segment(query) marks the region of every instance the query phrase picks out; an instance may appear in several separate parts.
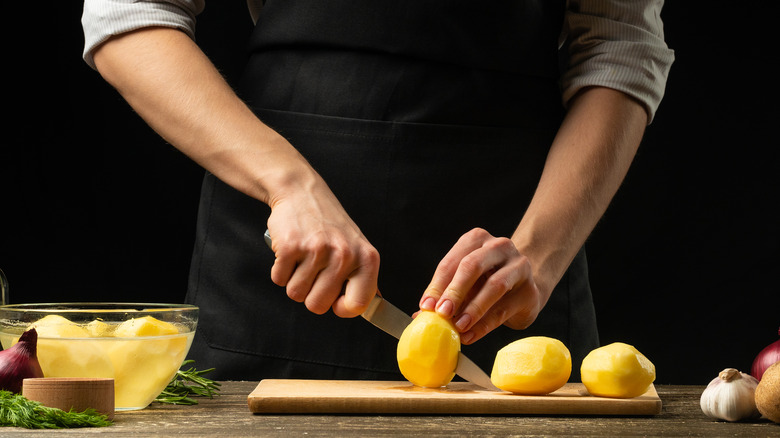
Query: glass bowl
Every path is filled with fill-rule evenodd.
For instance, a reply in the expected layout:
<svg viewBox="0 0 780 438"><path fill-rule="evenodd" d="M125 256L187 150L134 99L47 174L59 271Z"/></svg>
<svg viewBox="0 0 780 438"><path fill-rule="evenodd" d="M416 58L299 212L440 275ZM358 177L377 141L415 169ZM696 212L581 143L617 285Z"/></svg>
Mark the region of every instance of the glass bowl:
<svg viewBox="0 0 780 438"><path fill-rule="evenodd" d="M0 340L4 349L12 346L23 332L34 327L38 333L37 355L45 377L106 377L115 379L115 407L116 411L144 409L156 398L173 378L186 357L195 333L198 317L198 308L193 305L149 303L43 303L39 304L17 304L0 306Z"/></svg>

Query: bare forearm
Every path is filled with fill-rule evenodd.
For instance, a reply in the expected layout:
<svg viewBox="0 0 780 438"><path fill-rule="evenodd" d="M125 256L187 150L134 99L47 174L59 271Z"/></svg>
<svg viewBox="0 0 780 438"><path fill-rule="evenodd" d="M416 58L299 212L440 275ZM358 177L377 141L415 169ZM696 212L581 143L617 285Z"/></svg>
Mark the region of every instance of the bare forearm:
<svg viewBox="0 0 780 438"><path fill-rule="evenodd" d="M249 195L270 204L276 192L281 191L294 179L305 173L313 173L293 147L275 132L260 122L246 105L240 100L208 59L190 38L178 30L165 28L147 28L116 37L103 44L95 53L95 63L102 76L113 85L143 119L167 141L227 183ZM260 165L273 162L274 166Z"/></svg>
<svg viewBox="0 0 780 438"><path fill-rule="evenodd" d="M575 99L553 143L535 196L512 239L520 251L530 259L536 282L543 296L548 296L604 213L623 180L639 146L647 121L647 115L641 105L622 93L604 88L592 88L584 91Z"/></svg>
<svg viewBox="0 0 780 438"><path fill-rule="evenodd" d="M289 142L261 122L237 96L202 52L186 35L176 30L164 28L148 28L116 37L103 44L94 54L96 66L105 79L114 86L147 123L169 142L229 185L269 205L272 211L266 225L274 237L275 262L271 272L272 281L286 288L289 297L306 305L312 312L323 313L330 308L339 316L356 316L363 312L376 291L379 263L378 254L344 210L325 182Z"/></svg>
<svg viewBox="0 0 780 438"><path fill-rule="evenodd" d="M492 236L485 230L477 228L464 234L441 261L420 301L420 309L435 310L444 317L451 318L460 332L462 343L471 344L502 324L515 329L524 329L531 325L547 302L553 289L606 209L622 181L638 148L647 120L645 108L622 93L604 88L590 88L576 97L552 145L535 195L511 239Z"/></svg>

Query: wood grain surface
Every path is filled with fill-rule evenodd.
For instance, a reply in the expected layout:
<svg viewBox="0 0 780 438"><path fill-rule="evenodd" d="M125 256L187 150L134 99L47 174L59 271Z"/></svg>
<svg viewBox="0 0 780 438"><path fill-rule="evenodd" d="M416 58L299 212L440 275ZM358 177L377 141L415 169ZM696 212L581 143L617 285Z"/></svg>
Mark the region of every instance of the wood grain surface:
<svg viewBox="0 0 780 438"><path fill-rule="evenodd" d="M705 416L699 406L699 399L705 387L701 385L655 385L663 404L662 411L659 415L645 416L550 415L440 415L290 414L252 414L247 405L247 397L258 385L257 381L222 382L221 395L211 398L198 398L199 404L192 406L178 406L155 403L144 410L117 412L113 425L106 428L73 429L46 431L6 427L0 429L2 438L29 437L95 436L114 437L247 437L290 436L355 438L397 436L456 437L466 436L509 437L527 436L630 437L780 437L780 425L764 419L735 423L714 420Z"/></svg>
<svg viewBox="0 0 780 438"><path fill-rule="evenodd" d="M589 395L581 383L568 383L562 388L548 395L530 396L485 390L469 382L454 382L444 388L433 389L417 387L406 381L301 380L269 379L261 381L248 397L249 411L257 413L330 413L345 414L350 413L373 414L536 414L605 415L655 415L661 412L662 403L653 385L643 396L626 399L598 397Z"/></svg>

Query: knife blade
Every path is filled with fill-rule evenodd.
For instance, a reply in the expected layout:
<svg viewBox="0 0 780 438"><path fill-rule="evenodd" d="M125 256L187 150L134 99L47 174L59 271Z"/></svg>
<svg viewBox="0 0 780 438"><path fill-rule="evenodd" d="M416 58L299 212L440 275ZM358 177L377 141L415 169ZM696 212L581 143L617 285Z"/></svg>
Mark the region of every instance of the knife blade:
<svg viewBox="0 0 780 438"><path fill-rule="evenodd" d="M398 339L401 335L406 327L411 323L412 317L386 300L378 293L372 299L367 309L360 315L365 319L372 324L387 333ZM461 352L459 352L458 358L458 362L455 373L465 380L488 390L495 391L501 391L493 385L489 377L480 367ZM269 248L271 248L272 240L269 232L267 229L264 235L264 239Z"/></svg>

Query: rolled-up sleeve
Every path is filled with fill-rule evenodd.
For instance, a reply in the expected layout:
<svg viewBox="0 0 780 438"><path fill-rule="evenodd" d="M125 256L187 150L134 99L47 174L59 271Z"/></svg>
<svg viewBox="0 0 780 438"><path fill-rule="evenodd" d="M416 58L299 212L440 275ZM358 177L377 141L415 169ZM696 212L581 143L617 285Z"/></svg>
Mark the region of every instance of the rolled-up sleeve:
<svg viewBox="0 0 780 438"><path fill-rule="evenodd" d="M83 58L87 64L94 68L93 53L96 48L110 37L145 27L158 26L180 29L194 39L195 23L195 16L204 9L204 0L85 0L82 17L82 27L84 32L85 42Z"/></svg>
<svg viewBox="0 0 780 438"><path fill-rule="evenodd" d="M563 100L565 105L582 88L592 86L603 86L618 90L631 96L643 104L648 114L648 124L652 121L664 94L669 71L674 59L674 51L668 48L664 40L663 25L660 15L664 0L568 0L564 23L563 46L568 52L568 64L562 75Z"/></svg>

